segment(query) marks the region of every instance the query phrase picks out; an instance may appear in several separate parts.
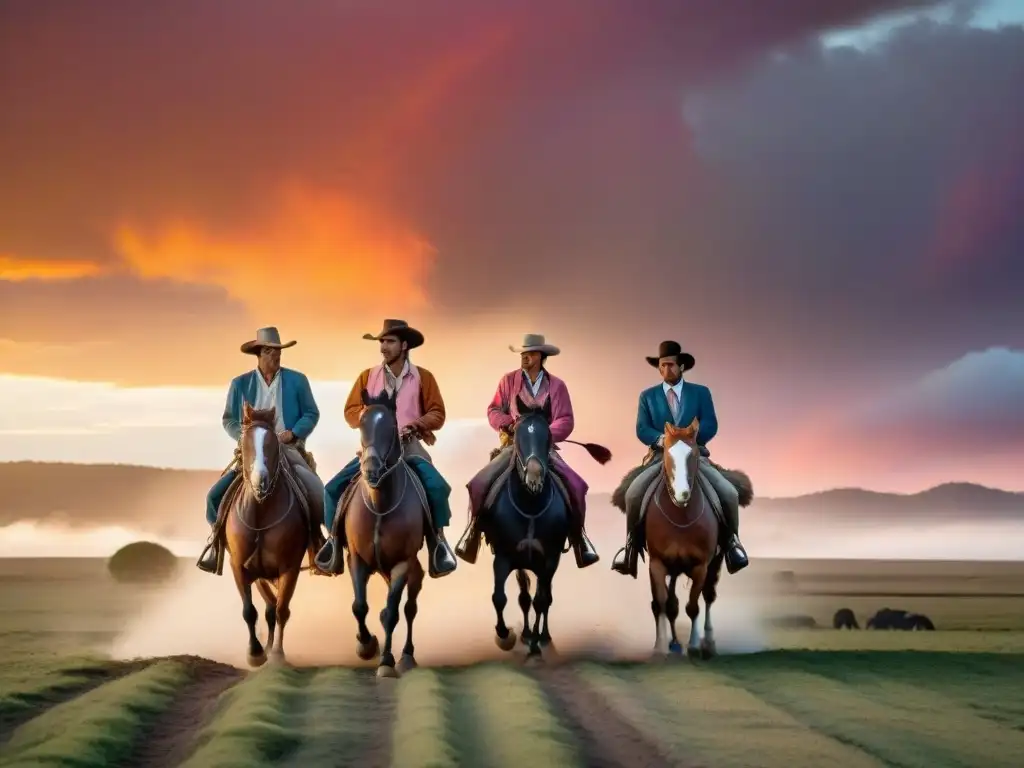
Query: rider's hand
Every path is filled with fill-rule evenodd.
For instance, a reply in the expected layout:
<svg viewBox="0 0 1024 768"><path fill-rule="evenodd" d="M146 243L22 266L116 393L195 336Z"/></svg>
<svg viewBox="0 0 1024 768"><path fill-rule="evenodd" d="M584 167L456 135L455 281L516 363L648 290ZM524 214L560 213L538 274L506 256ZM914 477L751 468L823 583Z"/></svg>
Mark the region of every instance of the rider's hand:
<svg viewBox="0 0 1024 768"><path fill-rule="evenodd" d="M288 444L294 441L294 435L292 431L288 430L285 430L279 434L279 438L280 442L284 444Z"/></svg>
<svg viewBox="0 0 1024 768"><path fill-rule="evenodd" d="M400 432L400 436L402 440L407 440L414 437L418 434L418 429L414 424L409 424L402 428Z"/></svg>
<svg viewBox="0 0 1024 768"><path fill-rule="evenodd" d="M655 445L658 447L662 447L664 446L664 442L665 436L661 434L657 440Z"/></svg>

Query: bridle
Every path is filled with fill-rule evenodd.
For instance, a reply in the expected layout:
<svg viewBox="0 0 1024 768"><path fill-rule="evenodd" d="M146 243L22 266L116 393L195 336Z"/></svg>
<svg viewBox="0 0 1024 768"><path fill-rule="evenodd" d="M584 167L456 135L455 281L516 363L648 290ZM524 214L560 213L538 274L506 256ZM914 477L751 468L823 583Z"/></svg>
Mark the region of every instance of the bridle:
<svg viewBox="0 0 1024 768"><path fill-rule="evenodd" d="M266 492L262 494L252 481L251 474L248 470L248 463L244 461L244 451L242 466L246 484L256 503L261 504L273 494L280 476L282 462L279 448L277 458ZM269 434L274 435L274 429L259 421L242 426L242 445L244 446L246 436L256 429L265 429Z"/></svg>
<svg viewBox="0 0 1024 768"><path fill-rule="evenodd" d="M677 529L685 529L693 526L702 518L707 508L707 498L699 485L698 468L694 471L694 479L691 485L693 489L690 497L685 504L681 505L675 500L675 494L671 492L667 493L675 509L688 509L694 495L699 492L701 499L701 508L696 517L684 523L677 522L665 511L660 502L660 493L654 494L654 501L655 505L666 521ZM668 490L671 491L671 479L668 474L668 463L664 458L662 470L665 482L668 486ZM696 456L699 463L699 450L695 442L688 457L684 471L687 471L690 457ZM666 460L669 454L666 448L665 453Z"/></svg>
<svg viewBox="0 0 1024 768"><path fill-rule="evenodd" d="M544 418L541 414L531 412L524 417L520 417L513 429L513 447L514 459L520 480L525 484L526 480L527 464L532 459L536 459L541 467L541 480L542 484L546 481L549 469L548 464L548 457L542 458L535 453L530 453L524 458L520 452L520 447L516 439L519 430L522 426L522 423L531 417L538 416ZM529 425L526 430L532 431L533 427Z"/></svg>

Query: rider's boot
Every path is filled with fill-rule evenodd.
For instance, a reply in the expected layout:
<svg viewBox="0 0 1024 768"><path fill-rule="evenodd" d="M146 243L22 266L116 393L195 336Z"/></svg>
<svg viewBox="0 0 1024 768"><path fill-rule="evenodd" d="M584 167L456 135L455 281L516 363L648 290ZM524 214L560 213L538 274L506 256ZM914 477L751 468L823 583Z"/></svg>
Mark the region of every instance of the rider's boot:
<svg viewBox="0 0 1024 768"><path fill-rule="evenodd" d="M578 568L585 568L598 562L600 558L584 529L580 529L571 536L571 540L576 562Z"/></svg>
<svg viewBox="0 0 1024 768"><path fill-rule="evenodd" d="M469 564L474 564L477 558L481 541L481 532L479 528L476 515L471 515L469 522L462 536L458 542L455 549L455 554Z"/></svg>
<svg viewBox="0 0 1024 768"><path fill-rule="evenodd" d="M431 578L440 578L453 572L457 566L457 562L451 548L444 535L443 529L439 527L435 530L428 522L425 530L428 552L428 573Z"/></svg>
<svg viewBox="0 0 1024 768"><path fill-rule="evenodd" d="M732 508L727 505L722 505L726 507L724 510L729 530L724 546L726 567L729 574L733 574L745 568L749 563L747 554L738 537L739 516L737 508Z"/></svg>
<svg viewBox="0 0 1024 768"><path fill-rule="evenodd" d="M346 545L343 525L339 524L340 534L337 538L333 535L329 536L324 544L314 558L316 566L326 573L337 575L344 573L344 552Z"/></svg>
<svg viewBox="0 0 1024 768"><path fill-rule="evenodd" d="M216 574L219 557L219 552L221 545L219 536L214 531L208 541L205 549L196 564L199 569L207 573Z"/></svg>
<svg viewBox="0 0 1024 768"><path fill-rule="evenodd" d="M638 549L632 539L632 537L627 537L626 545L618 551L614 558L611 569L616 572L637 578L638 554Z"/></svg>

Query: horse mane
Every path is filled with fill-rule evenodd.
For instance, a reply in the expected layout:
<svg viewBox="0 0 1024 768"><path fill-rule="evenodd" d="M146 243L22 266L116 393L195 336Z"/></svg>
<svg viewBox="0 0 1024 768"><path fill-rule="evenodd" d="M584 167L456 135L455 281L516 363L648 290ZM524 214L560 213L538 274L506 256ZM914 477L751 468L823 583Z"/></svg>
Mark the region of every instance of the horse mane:
<svg viewBox="0 0 1024 768"><path fill-rule="evenodd" d="M253 426L258 426L274 430L276 427L276 408L266 409L267 410L250 409L245 420L245 424Z"/></svg>
<svg viewBox="0 0 1024 768"><path fill-rule="evenodd" d="M371 396L365 387L361 392L361 399L364 406L368 407L376 405L385 407L392 411L396 411L396 397L389 395L385 388L377 396Z"/></svg>

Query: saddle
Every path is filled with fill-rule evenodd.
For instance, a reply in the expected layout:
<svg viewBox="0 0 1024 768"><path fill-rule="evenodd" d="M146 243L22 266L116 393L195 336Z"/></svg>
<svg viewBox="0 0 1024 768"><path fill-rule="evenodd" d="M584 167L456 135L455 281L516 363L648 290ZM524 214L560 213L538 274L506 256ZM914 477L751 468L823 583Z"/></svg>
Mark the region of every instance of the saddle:
<svg viewBox="0 0 1024 768"><path fill-rule="evenodd" d="M330 533L335 540L339 540L340 527L343 523L345 513L354 495L358 489L361 472L357 472L342 493ZM421 502L424 511L429 512L430 508L425 488L417 473L406 463L406 469L408 480L413 486ZM432 526L432 518L428 513L426 517Z"/></svg>
<svg viewBox="0 0 1024 768"><path fill-rule="evenodd" d="M226 543L225 536L227 518L242 488L244 479L240 472L229 486L220 503L212 538L218 549L217 566L217 576L222 573L224 551ZM300 511L307 529L312 530L311 512L305 489L294 475L287 459L282 458L281 471L283 482L289 486L298 500ZM319 573L319 569L315 566L316 545L311 535L307 553L310 573ZM296 441L296 446L303 459L314 473L316 464L311 453L307 452L302 441ZM222 472L222 476L241 465L241 449L240 445L235 448L233 460Z"/></svg>
<svg viewBox="0 0 1024 768"><path fill-rule="evenodd" d="M486 495L483 507L485 509L489 509L496 503L498 496L503 489L513 470L513 465L511 464L499 474ZM555 471L550 471L549 475L563 499L567 509L571 509L571 501L568 490L561 478Z"/></svg>

